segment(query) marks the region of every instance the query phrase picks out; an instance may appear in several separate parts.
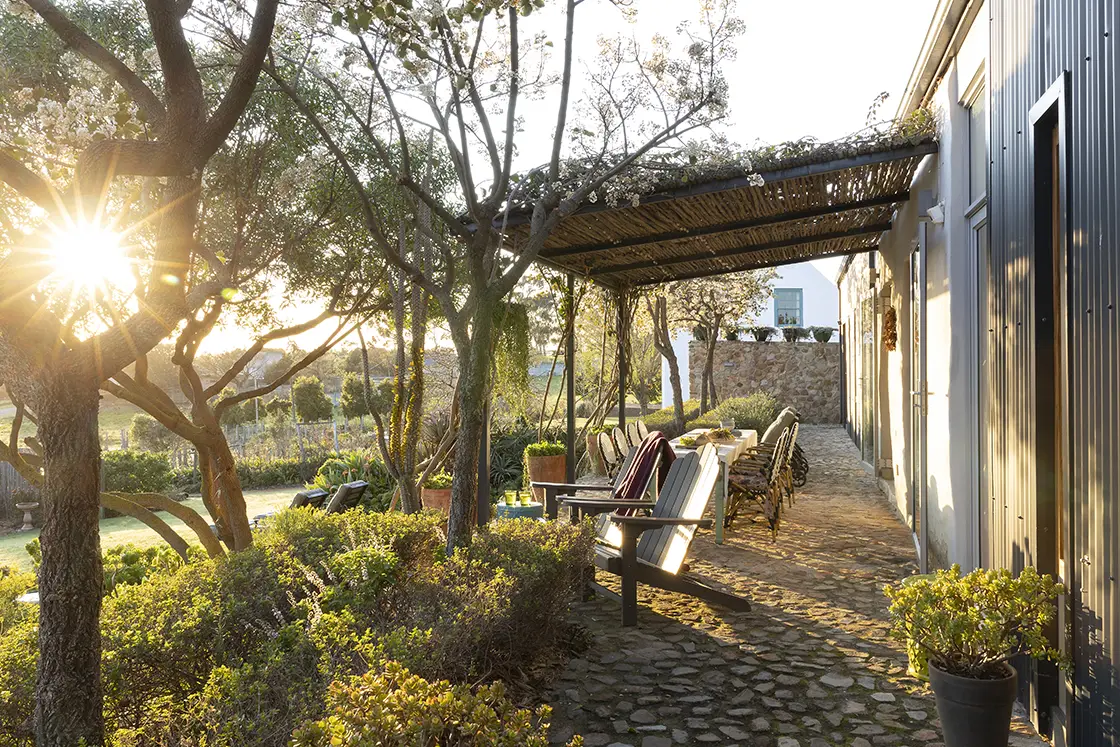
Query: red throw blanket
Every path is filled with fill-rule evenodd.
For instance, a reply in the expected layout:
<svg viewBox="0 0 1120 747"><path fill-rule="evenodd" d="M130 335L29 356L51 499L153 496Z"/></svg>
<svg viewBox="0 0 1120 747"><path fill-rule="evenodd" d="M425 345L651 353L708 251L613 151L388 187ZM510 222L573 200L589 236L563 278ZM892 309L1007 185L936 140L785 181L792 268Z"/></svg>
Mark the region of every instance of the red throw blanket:
<svg viewBox="0 0 1120 747"><path fill-rule="evenodd" d="M658 472L657 479L659 485L663 484L671 464L675 458L675 454L664 434L655 430L638 444L638 450L627 474L620 484L615 497L624 500L638 500L642 499L656 462ZM660 461L656 460L660 454Z"/></svg>

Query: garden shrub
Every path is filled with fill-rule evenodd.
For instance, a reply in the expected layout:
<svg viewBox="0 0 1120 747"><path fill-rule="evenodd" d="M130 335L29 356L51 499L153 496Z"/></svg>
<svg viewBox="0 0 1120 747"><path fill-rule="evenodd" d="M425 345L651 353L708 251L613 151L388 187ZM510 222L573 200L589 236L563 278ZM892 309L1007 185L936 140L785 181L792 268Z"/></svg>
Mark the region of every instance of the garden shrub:
<svg viewBox="0 0 1120 747"><path fill-rule="evenodd" d="M120 584L104 601L101 615L103 684L108 743L120 747L160 744L205 747L280 747L298 726L324 720L328 685L382 669L386 660L402 661L419 675L451 681L441 691L503 675L518 683L544 657L554 657L567 635L567 606L580 583L580 573L591 557L592 540L588 527L513 521L498 523L448 560L439 516L352 511L332 516L308 508L280 511L258 534L251 548L219 558L202 558L172 569L154 561L137 584ZM0 747L29 747L36 670L36 609L28 604L28 616L0 635ZM494 713L512 744L532 743L516 715L494 700ZM118 553L122 568L140 564L127 548ZM469 690L458 690L460 700L478 705Z"/></svg>
<svg viewBox="0 0 1120 747"><path fill-rule="evenodd" d="M744 397L738 397L725 400L716 407L687 425L685 429L718 427L721 421L734 420L736 429L754 429L761 435L781 411L781 405L775 397L767 392L759 391Z"/></svg>
<svg viewBox="0 0 1120 747"><path fill-rule="evenodd" d="M133 449L151 452L163 452L171 450L179 439L176 435L150 415L143 413L136 413L130 422L128 433L128 442Z"/></svg>
<svg viewBox="0 0 1120 747"><path fill-rule="evenodd" d="M326 395L321 380L315 377L305 376L296 379L292 385L292 400L297 416L301 422L316 422L330 420L333 414L333 404L330 398Z"/></svg>
<svg viewBox="0 0 1120 747"><path fill-rule="evenodd" d="M0 566L0 636L3 636L6 631L28 617L31 605L22 604L15 601L18 597L37 587L37 580L34 573L27 573L5 566Z"/></svg>
<svg viewBox="0 0 1120 747"><path fill-rule="evenodd" d="M647 427L651 431L657 430L662 432L669 438L674 438L685 432L675 425L675 415L673 407L668 407L649 414L642 418ZM698 400L688 400L682 404L686 423L699 417L700 413L700 404Z"/></svg>
<svg viewBox="0 0 1120 747"><path fill-rule="evenodd" d="M167 455L134 450L105 451L102 455L102 473L104 489L110 492L135 493L163 493L171 487L171 467Z"/></svg>
<svg viewBox="0 0 1120 747"><path fill-rule="evenodd" d="M413 747L417 745L455 745L459 747L545 747L548 743L548 721L551 715L550 707L541 706L535 711L516 708L506 695L501 684L480 687L474 692L468 685L453 685L446 680L428 681L395 662L387 662L382 672L371 672L332 684L328 692L326 717L298 728L293 736L292 747ZM577 736L569 745L583 744Z"/></svg>
<svg viewBox="0 0 1120 747"><path fill-rule="evenodd" d="M104 576L104 594L110 594L119 586L139 584L153 574L171 574L183 566L184 562L180 555L165 543L144 548L129 544L107 547L102 554L102 560ZM193 547L188 549L188 556L200 557L204 555L198 548Z"/></svg>
<svg viewBox="0 0 1120 747"><path fill-rule="evenodd" d="M559 641L566 627L566 609L571 596L582 588L584 571L592 563L593 539L588 527L516 520L495 521L488 529L479 533L470 546L460 549L440 567L427 588L417 593L418 604L412 611L409 622L415 628L432 631L430 647L421 657L422 663L412 663L424 676L447 677L457 681L480 681L506 677L541 654L546 641Z"/></svg>
<svg viewBox="0 0 1120 747"><path fill-rule="evenodd" d="M320 488L333 493L341 484L358 480L363 480L369 483L369 489L362 497L362 506L369 510L378 511L387 510L397 484L379 457L371 452L346 452L331 457L325 460L314 477L308 484L308 488Z"/></svg>

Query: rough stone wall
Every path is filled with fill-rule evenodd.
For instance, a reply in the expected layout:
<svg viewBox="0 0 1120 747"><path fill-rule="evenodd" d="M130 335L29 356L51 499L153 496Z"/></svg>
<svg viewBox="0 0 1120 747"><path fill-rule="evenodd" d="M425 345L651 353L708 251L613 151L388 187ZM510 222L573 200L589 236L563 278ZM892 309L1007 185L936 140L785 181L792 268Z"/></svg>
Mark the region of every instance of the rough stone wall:
<svg viewBox="0 0 1120 747"><path fill-rule="evenodd" d="M782 340L766 342L721 340L715 344L714 375L717 393L721 400L732 397L743 396L762 390L770 392L783 404L799 410L805 423L840 423L840 385L841 357L839 344L808 341L789 343ZM694 342L689 345L689 363L690 385L693 398L699 399L705 351L703 343Z"/></svg>

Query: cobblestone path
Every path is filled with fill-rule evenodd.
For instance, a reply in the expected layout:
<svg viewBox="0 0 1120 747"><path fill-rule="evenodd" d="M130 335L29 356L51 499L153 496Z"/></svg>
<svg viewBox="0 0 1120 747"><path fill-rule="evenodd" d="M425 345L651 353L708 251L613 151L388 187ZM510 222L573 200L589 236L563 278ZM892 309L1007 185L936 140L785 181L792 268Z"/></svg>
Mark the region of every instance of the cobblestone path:
<svg viewBox="0 0 1120 747"><path fill-rule="evenodd" d="M602 598L580 604L575 611L578 621L589 629L595 644L582 658L573 659L554 685L552 742L561 743L580 733L589 747L670 747L677 744L806 747L894 745L942 747L933 698L928 688L905 674L905 656L887 634L885 584L916 572L912 539L870 476L859 467L857 451L841 428L802 426L801 439L811 465L808 483L787 512L775 543L762 523L753 524L743 515L719 547L705 531L693 542L690 562L694 574L724 584L753 601L750 613L731 613L684 596L639 585L639 626L622 629L618 604ZM1040 745L1025 726L1018 726L1012 747ZM609 587L614 580L600 572L598 580Z"/></svg>

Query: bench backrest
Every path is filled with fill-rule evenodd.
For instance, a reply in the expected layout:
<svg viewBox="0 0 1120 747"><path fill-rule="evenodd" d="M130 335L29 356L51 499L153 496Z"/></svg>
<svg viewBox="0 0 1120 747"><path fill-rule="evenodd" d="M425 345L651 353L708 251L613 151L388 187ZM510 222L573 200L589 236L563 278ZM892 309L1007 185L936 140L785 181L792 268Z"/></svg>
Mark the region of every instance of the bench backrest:
<svg viewBox="0 0 1120 747"><path fill-rule="evenodd" d="M323 503L329 494L328 491L318 488L298 492L293 498L289 508L296 508L304 506L309 506L315 508L319 508Z"/></svg>
<svg viewBox="0 0 1120 747"><path fill-rule="evenodd" d="M369 486L368 482L359 480L340 485L327 506L326 513L330 514L343 512L357 506L364 492Z"/></svg>
<svg viewBox="0 0 1120 747"><path fill-rule="evenodd" d="M693 519L699 521L703 515L721 472L717 450L713 444L705 444L696 451L677 458L671 466L652 513L656 517ZM698 525L683 525L658 528L644 533L638 543L637 554L639 559L673 574L679 573Z"/></svg>

